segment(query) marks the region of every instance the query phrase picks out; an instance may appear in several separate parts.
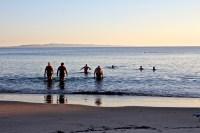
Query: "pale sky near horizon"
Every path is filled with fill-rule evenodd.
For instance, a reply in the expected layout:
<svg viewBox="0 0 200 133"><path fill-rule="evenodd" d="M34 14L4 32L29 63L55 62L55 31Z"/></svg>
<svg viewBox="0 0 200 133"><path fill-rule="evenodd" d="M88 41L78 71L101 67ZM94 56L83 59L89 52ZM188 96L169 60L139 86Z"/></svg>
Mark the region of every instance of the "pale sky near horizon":
<svg viewBox="0 0 200 133"><path fill-rule="evenodd" d="M66 43L67 44L103 44L107 45L109 44L114 45L147 46L189 46L191 45L200 46L200 0L0 0L0 46L6 46L26 44Z"/></svg>

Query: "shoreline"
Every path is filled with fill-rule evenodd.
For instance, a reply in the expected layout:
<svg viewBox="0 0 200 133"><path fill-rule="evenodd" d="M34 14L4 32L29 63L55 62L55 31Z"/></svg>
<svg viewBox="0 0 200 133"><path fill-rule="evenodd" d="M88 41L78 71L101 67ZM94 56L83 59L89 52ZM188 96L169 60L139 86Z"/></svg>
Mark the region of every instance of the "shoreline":
<svg viewBox="0 0 200 133"><path fill-rule="evenodd" d="M134 132L135 133L186 133L190 132L193 133L200 133L200 124L197 119L192 114L200 112L200 108L183 108L161 107L138 107L134 106L130 107L95 107L79 105L63 104L50 104L30 103L18 102L0 101L0 126L1 132L10 133L64 133L119 133L123 132L128 133Z"/></svg>
<svg viewBox="0 0 200 133"><path fill-rule="evenodd" d="M131 106L152 107L166 107L195 108L200 107L200 98L190 98L170 97L159 97L139 96L120 96L112 95L114 96L108 95L110 96L104 95L91 95L67 94L0 94L0 101L14 101L18 102L35 103L59 104L68 104L81 105L99 107L122 107Z"/></svg>

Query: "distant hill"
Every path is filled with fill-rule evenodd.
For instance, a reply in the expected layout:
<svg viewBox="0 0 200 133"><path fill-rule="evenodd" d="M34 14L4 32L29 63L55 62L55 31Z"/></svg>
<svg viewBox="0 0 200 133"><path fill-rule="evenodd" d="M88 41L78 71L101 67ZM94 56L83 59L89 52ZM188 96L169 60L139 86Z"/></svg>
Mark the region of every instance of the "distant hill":
<svg viewBox="0 0 200 133"><path fill-rule="evenodd" d="M40 48L53 47L112 47L112 45L102 45L88 44L31 44L29 45L24 45L16 46L14 47L27 48L37 48L40 47L38 48L42 47Z"/></svg>

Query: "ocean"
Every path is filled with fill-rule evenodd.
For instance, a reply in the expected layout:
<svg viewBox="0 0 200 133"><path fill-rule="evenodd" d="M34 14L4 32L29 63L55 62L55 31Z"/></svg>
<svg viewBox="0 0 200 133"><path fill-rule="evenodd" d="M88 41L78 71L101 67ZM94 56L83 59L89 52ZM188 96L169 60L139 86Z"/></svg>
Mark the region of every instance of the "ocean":
<svg viewBox="0 0 200 133"><path fill-rule="evenodd" d="M131 96L169 97L200 98L200 47L97 47L86 47L82 48L76 47L74 48L67 47L63 48L0 48L0 94L65 94L104 95L112 96L116 95ZM64 62L68 70L69 74L64 84L60 84L56 76L56 72L61 62ZM54 78L52 83L50 85L44 78L44 70L48 62L51 62L54 69ZM93 77L94 69L99 65L102 67L104 72L104 79L101 81L96 81ZM87 63L92 69L89 75L85 75L79 70ZM142 72L138 70L139 66L143 66L144 70ZM153 73L152 68L154 66L158 69ZM112 64L116 66L116 70L111 68Z"/></svg>

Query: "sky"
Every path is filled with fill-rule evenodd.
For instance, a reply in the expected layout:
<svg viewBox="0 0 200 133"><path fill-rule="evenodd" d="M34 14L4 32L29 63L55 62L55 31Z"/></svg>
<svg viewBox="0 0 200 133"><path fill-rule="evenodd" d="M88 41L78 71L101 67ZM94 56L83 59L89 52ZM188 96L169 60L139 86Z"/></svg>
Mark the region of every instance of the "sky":
<svg viewBox="0 0 200 133"><path fill-rule="evenodd" d="M64 43L67 44L92 44L126 46L200 46L200 0L0 0L0 46L8 46L30 44Z"/></svg>

